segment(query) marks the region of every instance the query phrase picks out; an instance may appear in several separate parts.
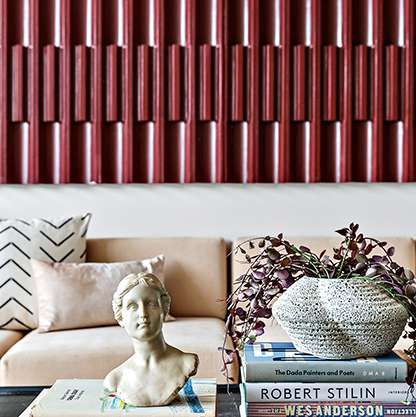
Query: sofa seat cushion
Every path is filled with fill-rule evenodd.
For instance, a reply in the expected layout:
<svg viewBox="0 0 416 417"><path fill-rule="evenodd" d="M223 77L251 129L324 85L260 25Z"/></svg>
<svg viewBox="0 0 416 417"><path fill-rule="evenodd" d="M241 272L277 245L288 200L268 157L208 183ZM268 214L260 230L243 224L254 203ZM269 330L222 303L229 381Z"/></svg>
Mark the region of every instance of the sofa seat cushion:
<svg viewBox="0 0 416 417"><path fill-rule="evenodd" d="M34 330L17 343L5 354L0 363L0 382L2 386L52 385L57 378L104 378L107 373L127 359L133 352L132 344L124 329L118 326L109 326L86 329L69 330L44 333L40 333ZM202 377L215 377L219 383L225 381L220 372L221 364L221 357L217 347L222 345L224 330L224 321L214 318L179 318L175 321L164 323L164 332L165 338L168 343L185 351L197 353L200 359L200 363L197 376ZM234 367L233 372L234 376L238 375L238 368Z"/></svg>
<svg viewBox="0 0 416 417"><path fill-rule="evenodd" d="M24 333L19 331L9 330L0 329L0 358L16 343L26 334Z"/></svg>

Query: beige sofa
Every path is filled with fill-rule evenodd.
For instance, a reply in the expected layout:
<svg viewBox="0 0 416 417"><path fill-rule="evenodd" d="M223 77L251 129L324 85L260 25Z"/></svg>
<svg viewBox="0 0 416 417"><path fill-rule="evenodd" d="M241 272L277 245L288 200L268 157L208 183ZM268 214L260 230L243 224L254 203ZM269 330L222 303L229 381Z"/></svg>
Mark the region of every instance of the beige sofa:
<svg viewBox="0 0 416 417"><path fill-rule="evenodd" d="M126 239L93 239L88 241L88 262L105 262L141 259L163 253L166 257L166 285L172 297L172 314L176 317L176 321L165 323L164 330L168 342L187 351L196 352L200 358L199 377L216 377L219 383L226 382L220 372L221 362L218 347L222 344L224 331L225 299L234 279L244 271L244 267L233 255L229 258L231 268L227 268L227 245L222 238L132 238ZM115 326L39 333L35 330L29 333L0 330L0 386L35 385L50 385L58 378L103 378L107 372L125 360L132 352L130 340L122 328ZM415 242L410 238L387 238L396 248L396 261L415 270ZM318 237L290 239L295 242L302 243L317 251L335 246L339 240ZM288 340L287 335L271 319L261 340ZM230 372L233 377L238 378L237 363ZM407 344L405 339L399 341L398 347L403 347Z"/></svg>
<svg viewBox="0 0 416 417"><path fill-rule="evenodd" d="M198 372L199 377L216 377L219 382L225 381L220 372L221 365L220 356L217 348L222 345L224 332L225 300L227 292L227 251L225 241L220 238L139 238L137 239L93 239L88 241L87 254L89 262L106 262L142 259L154 256L162 253L166 256L165 283L172 299L171 313L176 317L175 321L165 323L164 330L167 342L184 350L197 353L201 359ZM121 327L117 326L102 327L40 333L35 330L27 334L14 331L0 330L0 386L35 385L50 385L58 378L102 378L112 369L132 354L131 342ZM232 371L237 376L237 368Z"/></svg>

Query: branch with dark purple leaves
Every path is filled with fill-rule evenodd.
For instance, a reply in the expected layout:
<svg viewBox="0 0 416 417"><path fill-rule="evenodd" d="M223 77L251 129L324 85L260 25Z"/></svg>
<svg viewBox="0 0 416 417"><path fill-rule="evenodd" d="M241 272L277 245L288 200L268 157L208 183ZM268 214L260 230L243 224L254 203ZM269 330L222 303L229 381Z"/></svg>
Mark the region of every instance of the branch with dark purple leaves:
<svg viewBox="0 0 416 417"><path fill-rule="evenodd" d="M235 255L241 255L240 263L247 265L245 273L236 279L233 291L226 301L227 310L226 333L223 346L218 349L222 352L223 367L222 371L229 381L233 379L229 377L229 367L238 357L238 352L242 350L245 344L255 342L257 337L264 333L265 324L264 320L272 316L272 305L281 294L301 277L316 277L332 279L345 279L352 278L372 281L386 292L390 296L405 306L410 316L409 325L412 331L406 331L404 336L412 340L413 344L406 352L412 359L416 359L416 280L413 272L397 264L393 259L395 249L386 242L358 233L359 225L352 222L349 226L335 231L344 238L338 247L333 249L332 258L323 251L319 254L315 254L307 246L297 246L286 240L281 233L274 237L269 236L253 238L245 241L233 249ZM232 340L234 348L226 348L226 341L229 336Z"/></svg>

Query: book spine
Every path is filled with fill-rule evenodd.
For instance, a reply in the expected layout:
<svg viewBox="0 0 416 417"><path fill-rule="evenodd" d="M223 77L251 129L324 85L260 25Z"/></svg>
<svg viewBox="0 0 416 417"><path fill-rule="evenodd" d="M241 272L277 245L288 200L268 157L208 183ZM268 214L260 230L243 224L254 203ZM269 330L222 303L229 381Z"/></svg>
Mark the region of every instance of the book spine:
<svg viewBox="0 0 416 417"><path fill-rule="evenodd" d="M399 403L363 402L349 402L331 403L327 402L315 403L289 403L277 402L275 403L250 403L246 405L242 404L240 408L241 415L247 417L266 417L270 416L281 417L302 417L307 416L311 417L320 416L378 416L401 417L405 415L410 416L416 415L416 406L412 404L408 405Z"/></svg>
<svg viewBox="0 0 416 417"><path fill-rule="evenodd" d="M371 362L367 361L359 362L329 361L322 362L318 361L276 362L252 362L246 364L245 374L247 382L278 382L282 381L295 382L404 382L407 375L407 362L399 360L394 363Z"/></svg>
<svg viewBox="0 0 416 417"><path fill-rule="evenodd" d="M335 402L352 401L365 401L396 402L405 401L409 395L409 386L405 383L296 383L288 382L286 383L245 383L246 397L246 402L287 402L300 401L304 402L325 401Z"/></svg>

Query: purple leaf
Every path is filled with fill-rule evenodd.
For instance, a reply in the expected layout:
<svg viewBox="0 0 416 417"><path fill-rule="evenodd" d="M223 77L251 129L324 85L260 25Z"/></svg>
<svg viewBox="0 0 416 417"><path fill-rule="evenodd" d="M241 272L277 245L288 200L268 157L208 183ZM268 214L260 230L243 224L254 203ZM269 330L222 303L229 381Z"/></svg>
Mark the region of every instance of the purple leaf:
<svg viewBox="0 0 416 417"><path fill-rule="evenodd" d="M252 275L253 279L257 280L259 281L263 279L265 275L264 272L257 270L255 271L253 271L251 275Z"/></svg>
<svg viewBox="0 0 416 417"><path fill-rule="evenodd" d="M247 297L244 293L243 291L241 294L240 292L237 296L238 301L244 301L248 298Z"/></svg>
<svg viewBox="0 0 416 417"><path fill-rule="evenodd" d="M267 290L264 292L268 295L273 297L274 296L278 294L279 292L280 294L280 289L278 288L271 288Z"/></svg>
<svg viewBox="0 0 416 417"><path fill-rule="evenodd" d="M390 247L389 249L388 247L387 254L391 257L393 256L395 252L395 248L394 247Z"/></svg>
<svg viewBox="0 0 416 417"><path fill-rule="evenodd" d="M341 229L335 231L335 232L345 237L348 233L349 232L347 228L343 228Z"/></svg>
<svg viewBox="0 0 416 417"><path fill-rule="evenodd" d="M403 289L396 285L392 285L392 288L399 294L403 295Z"/></svg>
<svg viewBox="0 0 416 417"><path fill-rule="evenodd" d="M265 323L263 321L259 320L260 321L257 321L255 325L254 324L253 329L263 329L265 327Z"/></svg>
<svg viewBox="0 0 416 417"><path fill-rule="evenodd" d="M270 318L272 314L270 308L261 308L263 309L258 309L256 313L257 315L257 317Z"/></svg>
<svg viewBox="0 0 416 417"><path fill-rule="evenodd" d="M286 280L282 280L281 283L282 287L285 289L289 288L294 282L294 279L291 277L287 278Z"/></svg>
<svg viewBox="0 0 416 417"><path fill-rule="evenodd" d="M247 313L246 312L243 308L239 307L238 307L235 312L238 317L243 320L244 319L245 319Z"/></svg>
<svg viewBox="0 0 416 417"><path fill-rule="evenodd" d="M252 288L248 288L248 289L243 291L243 293L248 297L252 297L250 296L254 295L254 290Z"/></svg>
<svg viewBox="0 0 416 417"><path fill-rule="evenodd" d="M290 275L288 271L286 270L278 270L280 271L276 271L275 275L276 275L278 279L283 280L287 279L289 276Z"/></svg>
<svg viewBox="0 0 416 417"><path fill-rule="evenodd" d="M404 272L405 277L409 280L415 279L414 278L414 274L411 270L407 269L405 269Z"/></svg>
<svg viewBox="0 0 416 417"><path fill-rule="evenodd" d="M269 246L267 253L268 257L273 261L278 260L280 256L279 252L274 249L270 247Z"/></svg>
<svg viewBox="0 0 416 417"><path fill-rule="evenodd" d="M408 284L410 285L406 285L405 290L405 294L408 298L413 299L416 295L416 284Z"/></svg>

